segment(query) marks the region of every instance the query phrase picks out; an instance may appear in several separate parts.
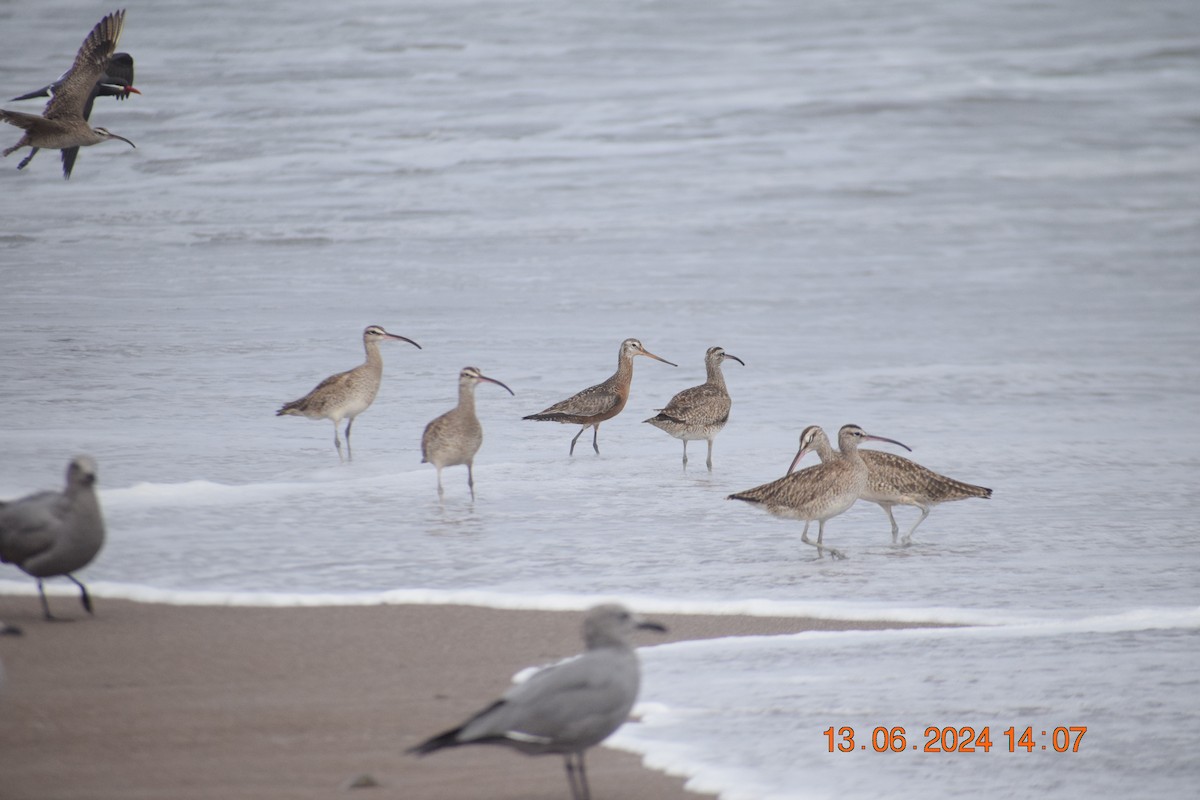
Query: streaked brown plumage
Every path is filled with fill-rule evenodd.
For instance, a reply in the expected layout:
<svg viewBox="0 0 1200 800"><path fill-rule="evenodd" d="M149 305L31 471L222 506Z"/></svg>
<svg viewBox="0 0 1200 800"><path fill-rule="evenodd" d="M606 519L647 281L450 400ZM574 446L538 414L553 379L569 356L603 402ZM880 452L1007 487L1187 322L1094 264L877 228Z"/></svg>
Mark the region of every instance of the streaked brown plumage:
<svg viewBox="0 0 1200 800"><path fill-rule="evenodd" d="M276 412L277 416L289 415L302 416L312 419L331 419L335 427L335 444L340 460L351 460L350 432L354 419L371 405L376 396L381 383L383 362L378 343L385 339L405 341L420 349L420 345L408 338L389 333L379 325L368 325L363 332L363 341L367 361L353 369L332 375L322 381L304 397L285 404ZM345 430L346 442L346 455L343 459L338 427L343 418L349 418Z"/></svg>
<svg viewBox="0 0 1200 800"><path fill-rule="evenodd" d="M867 468L858 450L859 442L866 440L887 441L908 449L906 445L891 439L868 434L857 425L847 424L839 430L839 451L828 450L828 459L817 465L795 472L791 471L807 452L811 452L826 435L818 426L810 426L802 432L799 449L785 477L727 497L761 505L770 513L788 519L803 520L806 524L800 540L817 547L819 554L827 550L836 558L844 558L842 552L823 546L823 529L826 521L843 513L857 501L867 485ZM808 527L813 520L819 521L818 539L814 545L808 538Z"/></svg>
<svg viewBox="0 0 1200 800"><path fill-rule="evenodd" d="M707 378L705 383L678 392L657 415L644 421L683 441L683 466L687 466L687 441L692 440L707 440L707 467L711 472L713 439L723 428L728 420L731 403L721 368L724 359L733 359L744 366L744 362L736 356L727 353L719 345L707 349L705 360Z"/></svg>
<svg viewBox="0 0 1200 800"><path fill-rule="evenodd" d="M83 112L114 51L123 26L124 10L107 15L92 30L82 44L71 67L57 83L57 87L41 116L0 109L0 119L26 131L17 144L4 150L2 154L6 157L22 147L64 149L93 145L111 139L118 139L134 146L129 140L101 128L91 128ZM64 169L64 177L69 177L69 171Z"/></svg>
<svg viewBox="0 0 1200 800"><path fill-rule="evenodd" d="M628 399L633 367L633 358L640 355L649 357L673 366L677 365L646 350L639 340L631 338L623 341L620 348L617 372L602 383L590 387L538 413L522 417L527 420L553 421L568 424L579 424L583 426L571 441L569 454L573 456L573 449L579 437L590 425L594 430L593 447L598 455L598 428L600 423L617 415L623 410Z"/></svg>
<svg viewBox="0 0 1200 800"><path fill-rule="evenodd" d="M483 375L478 368L469 366L460 370L458 386L458 403L455 408L436 418L427 425L423 433L421 442L422 462L432 463L436 467L439 498L444 494L440 473L444 467L463 464L467 466L469 487L472 501L475 499L473 487L473 459L482 444L483 432L475 410L475 389L479 382L490 382L503 388L513 395L512 390L502 382Z"/></svg>

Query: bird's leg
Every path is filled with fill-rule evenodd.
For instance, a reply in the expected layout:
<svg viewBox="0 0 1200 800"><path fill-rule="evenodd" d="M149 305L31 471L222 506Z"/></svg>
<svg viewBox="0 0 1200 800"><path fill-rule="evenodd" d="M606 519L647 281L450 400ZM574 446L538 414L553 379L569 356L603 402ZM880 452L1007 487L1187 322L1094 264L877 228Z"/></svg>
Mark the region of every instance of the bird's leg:
<svg viewBox="0 0 1200 800"><path fill-rule="evenodd" d="M929 515L931 508L927 506L918 506L921 508L922 514L903 539L903 543L909 546L912 542L912 536L916 529L926 518Z"/></svg>
<svg viewBox="0 0 1200 800"><path fill-rule="evenodd" d="M51 614L47 599L44 592L43 582L41 578L37 578L37 585L45 619L49 621L53 621L58 619Z"/></svg>
<svg viewBox="0 0 1200 800"><path fill-rule="evenodd" d="M711 472L712 468L712 455L713 441L711 438L707 440L707 460L706 462L708 470Z"/></svg>
<svg viewBox="0 0 1200 800"><path fill-rule="evenodd" d="M584 425L571 441L569 455L573 455L573 451L575 446L578 439L587 428L589 426Z"/></svg>
<svg viewBox="0 0 1200 800"><path fill-rule="evenodd" d="M352 453L350 439L351 428L355 417L350 417L347 423L345 433L347 457L347 461L352 461Z"/></svg>
<svg viewBox="0 0 1200 800"><path fill-rule="evenodd" d="M586 774L582 752L575 754L574 762L570 753L564 755L565 764L572 800L590 800L590 788L587 783Z"/></svg>
<svg viewBox="0 0 1200 800"><path fill-rule="evenodd" d="M342 449L341 439L339 433L339 420L334 420L335 432L335 447L336 447L340 462L344 462L345 460Z"/></svg>
<svg viewBox="0 0 1200 800"><path fill-rule="evenodd" d="M893 514L891 505L881 505L881 506L887 515L891 524L892 539L894 544L897 542L898 530L898 525Z"/></svg>
<svg viewBox="0 0 1200 800"><path fill-rule="evenodd" d="M806 521L804 529L801 537L801 541L805 543L811 544L811 543L808 537L808 532L811 521Z"/></svg>
<svg viewBox="0 0 1200 800"><path fill-rule="evenodd" d="M18 164L17 169L20 170L25 168L31 161L39 150L37 147L31 147L31 152ZM7 151L4 155L8 155Z"/></svg>
<svg viewBox="0 0 1200 800"><path fill-rule="evenodd" d="M577 755L577 767L580 785L582 790L582 796L581 800L591 800L590 789L587 778L585 762L585 751L580 751Z"/></svg>
<svg viewBox="0 0 1200 800"><path fill-rule="evenodd" d="M440 499L444 496L444 492L441 477L442 466L437 466L437 484L439 499Z"/></svg>
<svg viewBox="0 0 1200 800"><path fill-rule="evenodd" d="M598 446L598 431L599 423L597 423L592 426L593 428L593 449L598 456L600 452Z"/></svg>
<svg viewBox="0 0 1200 800"><path fill-rule="evenodd" d="M687 446L688 440L683 438L683 452L682 463L685 469L688 462L687 450Z"/></svg>
<svg viewBox="0 0 1200 800"><path fill-rule="evenodd" d="M79 587L81 594L81 603L86 611L90 614L94 614L92 603L88 592L85 586L71 574L67 574L66 576Z"/></svg>
<svg viewBox="0 0 1200 800"><path fill-rule="evenodd" d="M468 484L470 491L470 495L473 502L475 500L473 478L473 469L472 465L469 461L466 466L468 470Z"/></svg>

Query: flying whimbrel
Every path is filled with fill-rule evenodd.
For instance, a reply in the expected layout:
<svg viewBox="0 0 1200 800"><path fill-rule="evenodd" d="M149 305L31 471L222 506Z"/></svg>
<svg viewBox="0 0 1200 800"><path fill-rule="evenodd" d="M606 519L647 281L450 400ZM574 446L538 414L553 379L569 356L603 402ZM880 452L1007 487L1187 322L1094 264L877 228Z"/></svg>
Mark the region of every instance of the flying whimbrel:
<svg viewBox="0 0 1200 800"><path fill-rule="evenodd" d="M381 383L383 362L378 343L385 339L404 341L421 348L418 343L405 337L389 333L379 325L368 325L363 332L363 341L367 361L353 369L327 377L304 397L286 404L276 412L277 416L288 415L303 416L312 419L330 419L335 427L335 444L340 460L353 460L350 442L351 427L356 416L368 408L375 398ZM338 428L342 418L349 418L345 429L346 451L344 459Z"/></svg>
<svg viewBox="0 0 1200 800"><path fill-rule="evenodd" d="M991 489L962 482L935 472L904 457L883 451L864 449L858 451L868 469L868 484L859 498L880 505L887 513L891 526L893 543L897 541L899 528L892 511L894 505L906 505L918 507L923 512L903 539L903 544L909 544L916 529L927 517L934 506L946 502L976 497L987 499L993 494ZM832 447L823 433L811 448L823 462L833 454Z"/></svg>
<svg viewBox="0 0 1200 800"><path fill-rule="evenodd" d="M640 628L665 632L663 624L642 619L616 603L593 607L584 618L583 629L586 651L577 657L543 668L458 726L407 750L420 756L450 747L484 744L503 745L529 755L562 754L573 800L591 800L584 759L587 749L600 743L626 722L639 692L640 670L637 656L628 637Z"/></svg>
<svg viewBox="0 0 1200 800"><path fill-rule="evenodd" d="M105 526L94 486L98 467L92 458L80 455L68 464L65 490L39 492L14 501L0 503L0 562L12 563L36 579L45 619L53 620L43 588L43 578L64 575L79 587L81 603L89 615L94 611L86 587L71 574L89 564L102 547L105 537Z"/></svg>
<svg viewBox="0 0 1200 800"><path fill-rule="evenodd" d="M475 499L473 487L473 459L482 444L483 436L482 427L475 412L475 389L479 382L491 382L514 394L508 386L497 380L483 375L477 367L467 366L460 371L458 385L458 403L455 408L436 418L427 425L423 433L421 442L422 462L432 463L437 468L437 481L439 498L444 494L440 473L444 467L465 464L468 472L468 484L472 500Z"/></svg>
<svg viewBox="0 0 1200 800"><path fill-rule="evenodd" d="M707 378L706 383L678 392L657 415L644 421L683 441L683 466L687 465L687 443L691 440L707 440L707 467L711 472L713 440L726 424L732 406L721 368L724 359L733 359L744 366L744 362L736 356L727 353L719 345L707 349L705 360Z"/></svg>
<svg viewBox="0 0 1200 800"><path fill-rule="evenodd" d="M573 455L573 449L579 437L590 425L593 429L593 449L598 454L598 428L600 423L613 417L620 413L628 400L630 384L633 372L633 358L640 355L649 357L673 366L677 365L646 350L639 340L631 338L623 341L620 347L617 372L605 381L582 391L538 413L522 417L527 420L553 421L568 424L579 424L583 426L571 441L569 455Z"/></svg>
<svg viewBox="0 0 1200 800"><path fill-rule="evenodd" d="M866 465L858 450L859 443L864 440L885 441L909 449L906 445L891 439L868 434L857 425L847 424L839 430L839 452L830 449L827 461L797 472L791 471L805 454L811 451L826 434L817 426L810 426L801 433L800 446L786 476L768 483L727 497L762 505L768 512L784 518L803 520L805 525L801 540L808 544L813 544L808 538L809 524L814 520L819 522L818 540L815 544L820 554L827 548L836 559L845 557L839 550L823 547L823 531L825 522L849 509L865 490L868 478Z"/></svg>
<svg viewBox="0 0 1200 800"><path fill-rule="evenodd" d="M120 100L125 100L133 93L142 93L133 86L134 74L134 61L128 53L115 53L109 60L102 74L97 80L85 103L82 113L83 119L88 120L96 98L110 96ZM64 75L51 84L12 99L18 101L53 96L61 87ZM64 177L69 178L79 151L78 147L63 148L61 154ZM18 165L18 171L27 166L38 152L39 147L32 147L30 152Z"/></svg>
<svg viewBox="0 0 1200 800"><path fill-rule="evenodd" d="M51 97L41 116L0 109L0 119L26 131L17 144L4 150L4 157L23 147L57 149L64 150L64 178L69 178L74 158L69 163L65 150L97 144L110 139L117 139L134 146L132 142L101 127L91 128L87 121L98 80L102 78L113 54L122 29L124 10L107 15L92 30L82 44L70 69L52 86ZM24 168L32 154L18 166Z"/></svg>

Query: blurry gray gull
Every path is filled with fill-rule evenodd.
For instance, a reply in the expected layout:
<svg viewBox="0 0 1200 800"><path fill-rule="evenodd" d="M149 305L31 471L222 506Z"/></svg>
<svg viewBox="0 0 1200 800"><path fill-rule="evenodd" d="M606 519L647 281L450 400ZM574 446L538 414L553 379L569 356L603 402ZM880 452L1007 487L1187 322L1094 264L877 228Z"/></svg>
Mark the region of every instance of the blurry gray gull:
<svg viewBox="0 0 1200 800"><path fill-rule="evenodd" d="M627 638L636 629L667 630L661 623L643 620L619 604L604 604L588 610L582 628L587 650L576 658L542 669L460 725L407 751L421 755L445 748L471 744L497 744L509 746L529 755L560 754L565 757L565 766L573 800L590 800L584 760L585 749L600 743L626 721L638 695L640 676L638 659Z"/></svg>
<svg viewBox="0 0 1200 800"><path fill-rule="evenodd" d="M53 619L43 588L43 578L65 575L80 588L82 604L89 614L94 612L86 587L70 573L89 565L104 543L105 527L94 487L97 469L95 461L89 456L79 455L70 462L66 476L66 489L62 492L44 491L10 502L0 502L0 562L12 563L37 580L39 594L46 619Z"/></svg>

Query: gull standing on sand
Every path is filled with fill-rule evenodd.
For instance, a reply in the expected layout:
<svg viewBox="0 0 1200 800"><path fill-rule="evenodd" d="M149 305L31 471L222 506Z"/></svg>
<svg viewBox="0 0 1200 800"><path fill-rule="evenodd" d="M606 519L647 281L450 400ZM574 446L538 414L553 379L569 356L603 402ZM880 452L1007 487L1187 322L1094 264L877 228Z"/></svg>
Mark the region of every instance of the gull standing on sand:
<svg viewBox="0 0 1200 800"><path fill-rule="evenodd" d="M579 437L589 426L593 428L593 449L598 454L598 428L600 423L614 417L622 411L628 399L633 370L633 358L640 355L649 357L673 366L677 365L646 350L639 340L631 338L623 341L620 348L617 372L602 383L590 387L538 413L522 417L527 420L552 421L568 424L579 424L583 426L571 441L569 455L573 455L573 449Z"/></svg>
<svg viewBox="0 0 1200 800"><path fill-rule="evenodd" d="M56 87L41 116L0 109L0 120L24 129L25 133L16 145L3 150L2 155L7 156L23 147L57 149L64 150L93 145L113 138L135 146L132 142L101 127L91 128L84 112L113 54L123 26L124 10L105 16L92 30L82 44L71 67L56 83ZM71 177L64 152L64 178ZM27 158L20 166L29 163Z"/></svg>
<svg viewBox="0 0 1200 800"><path fill-rule="evenodd" d="M512 390L502 382L483 375L478 368L469 366L460 371L458 386L458 403L455 408L436 418L427 425L423 433L421 442L422 462L432 463L436 467L439 498L444 494L440 473L444 467L463 464L467 466L469 487L472 501L475 499L473 487L473 459L482 444L483 436L482 427L475 412L475 389L479 382L490 382L503 388L513 395Z"/></svg>
<svg viewBox="0 0 1200 800"><path fill-rule="evenodd" d="M335 427L335 444L340 460L352 460L350 440L351 427L356 416L367 409L375 399L381 383L383 362L378 343L385 339L404 341L422 349L418 343L405 337L389 333L379 325L368 325L363 332L363 341L367 361L353 369L327 377L304 397L285 404L276 412L276 416L291 415L302 416L312 419L330 419ZM343 458L339 429L342 418L349 418L345 428L346 454Z"/></svg>
<svg viewBox="0 0 1200 800"><path fill-rule="evenodd" d="M805 524L800 541L815 545L822 556L827 549L834 558L845 558L841 551L823 546L823 529L826 521L843 513L855 503L866 489L868 477L866 465L858 451L859 442L866 440L884 441L909 449L906 445L891 439L867 434L859 425L847 424L839 431L840 452L829 450L829 460L798 472L791 471L805 454L813 450L817 441L826 435L818 426L809 426L801 434L800 447L785 476L769 483L731 495L726 499L735 499L761 505L771 514L788 519L804 520ZM819 521L818 539L815 544L808 539L808 529L813 520Z"/></svg>
<svg viewBox="0 0 1200 800"><path fill-rule="evenodd" d="M940 474L899 455L882 451L865 449L857 451L867 465L868 481L860 499L875 503L883 508L891 523L892 541L896 543L899 529L891 508L896 505L908 505L918 507L922 513L903 539L903 544L911 544L913 533L929 514L932 508L941 503L977 497L987 499L993 494L991 489L962 482ZM824 433L818 428L819 437L814 438L811 448L823 462L835 456L833 449ZM789 472L796 466L794 460Z"/></svg>
<svg viewBox="0 0 1200 800"><path fill-rule="evenodd" d="M97 465L91 457L80 454L70 462L66 475L66 487L63 492L47 491L32 494L21 499L0 504L0 562L12 563L36 579L44 615L47 620L55 619L50 611L43 587L43 578L65 575L80 588L82 606L90 615L94 611L86 587L71 574L89 564L102 547L105 537L105 528L95 488Z"/></svg>
<svg viewBox="0 0 1200 800"><path fill-rule="evenodd" d="M725 359L731 359L745 366L744 362L736 356L727 353L719 345L707 349L705 360L707 378L705 383L677 393L657 415L644 421L683 441L683 466L688 465L687 444L689 440L707 440L707 468L712 471L712 450L714 438L727 423L732 403L722 374L721 365Z"/></svg>
<svg viewBox="0 0 1200 800"><path fill-rule="evenodd" d="M604 604L588 610L582 626L586 652L575 658L540 670L523 683L514 686L499 699L479 712L460 726L433 737L407 751L421 755L445 748L471 744L500 744L530 755L563 754L572 800L589 800L590 794L584 760L585 751L605 739L626 721L638 695L640 671L637 657L627 637L637 629L666 630L661 624L641 619L619 604Z"/></svg>

